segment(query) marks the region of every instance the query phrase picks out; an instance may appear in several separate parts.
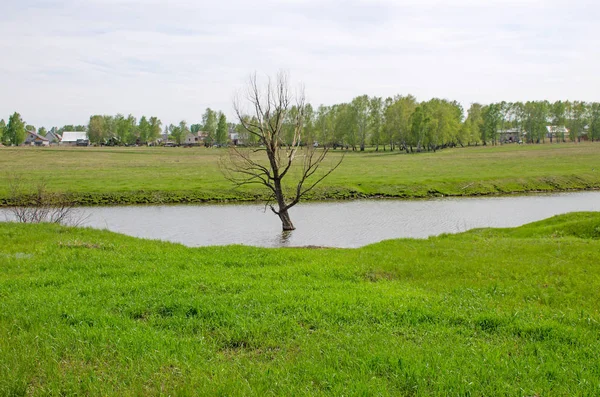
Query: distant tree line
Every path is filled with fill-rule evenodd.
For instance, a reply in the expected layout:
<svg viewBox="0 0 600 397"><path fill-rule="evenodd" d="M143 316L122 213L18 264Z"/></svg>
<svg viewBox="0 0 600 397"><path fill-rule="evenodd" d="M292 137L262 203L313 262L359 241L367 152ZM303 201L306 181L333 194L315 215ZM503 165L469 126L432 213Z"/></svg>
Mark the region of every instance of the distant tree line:
<svg viewBox="0 0 600 397"><path fill-rule="evenodd" d="M579 142L583 139L594 141L600 140L600 103L595 102L591 103L580 101L557 101L553 103L546 101L529 101L527 102L501 102L483 106L479 104L472 104L468 112L468 116L463 125L470 144L495 144L499 142L499 132L513 129L523 136L525 142L532 143L542 143L546 140L564 142L568 139ZM564 127L551 134L548 133L547 126Z"/></svg>
<svg viewBox="0 0 600 397"><path fill-rule="evenodd" d="M143 144L157 140L160 136L162 123L157 117L149 117L143 116L138 120L131 114L126 117L122 114L118 114L114 116L104 115L95 115L91 116L87 127L88 137L91 143L96 144L125 145Z"/></svg>
<svg viewBox="0 0 600 397"><path fill-rule="evenodd" d="M542 143L549 139L564 142L567 138L572 141L587 139L594 141L600 140L600 103L588 103L580 101L559 101L552 103L547 101L511 102L492 103L488 105L472 104L466 114L459 102L436 98L419 103L413 95L392 97L385 99L364 95L354 98L351 102L326 106L321 105L315 110L308 104L305 109L304 122L310 139L329 147L342 147L354 150L364 150L365 146L371 145L377 150L403 150L407 152L435 151L446 147L480 145L495 145L501 143L502 134L511 131L526 143ZM290 129L294 115L293 108L284 124ZM566 127L550 135L547 126Z"/></svg>
<svg viewBox="0 0 600 397"><path fill-rule="evenodd" d="M88 135L91 143L98 144L128 145L139 144L146 144L164 138L172 140L177 145L183 144L188 134L193 134L197 138L199 133L204 132L204 144L210 145L214 143L223 144L227 143L228 135L228 128L225 116L222 112L216 112L208 108L203 115L201 124L193 124L189 127L186 121L182 121L177 124L168 124L162 130L162 122L156 117L149 117L143 116L138 120L131 114L126 117L120 113L115 116L97 115L91 116L87 129Z"/></svg>
<svg viewBox="0 0 600 397"><path fill-rule="evenodd" d="M0 142L4 145L13 145L17 146L23 144L27 137L27 132L32 132L45 137L49 131L45 127L41 127L37 130L35 126L26 123L18 112L14 112L9 118L8 125L2 118L0 121ZM54 127L49 130L51 131L60 134L67 131L86 131L87 127L83 125L66 125L60 128Z"/></svg>
<svg viewBox="0 0 600 397"><path fill-rule="evenodd" d="M421 102L411 95L384 98L361 95L349 102L314 108L309 103L305 105L303 117L306 140L305 144L317 144L323 146L356 150L363 150L370 145L377 150L402 150L408 152L434 151L448 147L478 145L494 145L502 143L503 133L510 131L521 140L528 143L542 143L548 140L558 142L587 140L600 141L600 103L577 101L555 101L502 102L485 105L472 103L466 113L459 102L436 98ZM87 131L91 143L121 145L144 144L157 141L163 135L176 144L182 144L191 132L206 146L228 144L230 130L237 131L240 141L250 146L258 143L255 136L244 131L240 124L230 124L223 113L207 108L202 116L201 122L189 125L184 121L162 127L162 122L156 117L143 116L138 120L131 114L126 117L120 113L115 116L91 115L88 125L68 125L50 130L60 134L66 131ZM25 141L27 131L36 132L34 126L26 124L16 111L7 122L0 120L0 141L6 145L19 145ZM285 141L290 144L293 138L294 126L298 110L293 107L282 121ZM549 135L547 126L565 127ZM47 131L43 126L37 130L39 135L45 135ZM251 116L244 116L249 124L254 121Z"/></svg>

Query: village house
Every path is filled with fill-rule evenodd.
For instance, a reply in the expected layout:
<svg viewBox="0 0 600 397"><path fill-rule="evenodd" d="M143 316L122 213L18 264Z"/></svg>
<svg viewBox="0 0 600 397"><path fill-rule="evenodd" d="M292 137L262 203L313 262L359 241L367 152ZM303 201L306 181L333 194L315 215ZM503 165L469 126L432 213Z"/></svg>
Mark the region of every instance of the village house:
<svg viewBox="0 0 600 397"><path fill-rule="evenodd" d="M246 142L241 134L233 129L229 129L228 134L229 142L235 146L240 145L244 146Z"/></svg>
<svg viewBox="0 0 600 397"><path fill-rule="evenodd" d="M570 139L570 137L569 133L570 133L569 129L564 126L546 126L547 132L547 136L551 141L555 140L560 141L566 141Z"/></svg>
<svg viewBox="0 0 600 397"><path fill-rule="evenodd" d="M26 131L26 138L24 143L25 145L38 146L49 146L50 142L47 138L36 133L31 131Z"/></svg>
<svg viewBox="0 0 600 397"><path fill-rule="evenodd" d="M239 134L236 132L230 132L229 135L229 140L233 145L237 146L239 142Z"/></svg>
<svg viewBox="0 0 600 397"><path fill-rule="evenodd" d="M199 146L204 144L204 139L208 136L208 132L203 131L199 131L195 133L188 133L185 138L183 142L184 145L191 146Z"/></svg>
<svg viewBox="0 0 600 397"><path fill-rule="evenodd" d="M47 131L46 138L49 140L50 144L55 143L60 143L61 139L62 139L61 135L56 132L52 130L48 132Z"/></svg>
<svg viewBox="0 0 600 397"><path fill-rule="evenodd" d="M501 143L517 143L521 141L521 135L522 135L520 130L515 128L511 128L513 129L499 130L498 133L498 141Z"/></svg>
<svg viewBox="0 0 600 397"><path fill-rule="evenodd" d="M86 131L65 131L62 136L60 144L68 146L89 146L89 140L88 135Z"/></svg>

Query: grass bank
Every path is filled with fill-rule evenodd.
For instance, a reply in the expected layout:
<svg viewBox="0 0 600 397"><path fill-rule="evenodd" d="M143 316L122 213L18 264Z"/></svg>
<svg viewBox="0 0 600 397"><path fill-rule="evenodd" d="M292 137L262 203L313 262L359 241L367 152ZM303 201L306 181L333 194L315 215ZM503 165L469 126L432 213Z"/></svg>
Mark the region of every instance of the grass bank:
<svg viewBox="0 0 600 397"><path fill-rule="evenodd" d="M87 395L430 395L600 395L600 383L600 213L581 213L560 216L514 229L485 229L421 240L391 240L358 249L265 249L239 246L188 248L175 244L136 239L104 231L55 226L0 223L0 395L82 394Z"/></svg>
<svg viewBox="0 0 600 397"><path fill-rule="evenodd" d="M313 200L375 197L420 198L439 196L464 196L593 189L600 189L600 143L580 144L513 145L448 149L440 152L409 155L396 152L349 152L341 166L308 197ZM264 191L256 187L235 189L225 180L218 167L218 160L225 150L200 148L55 148L0 148L0 184L0 206L8 204L9 191L8 180L9 174L33 182L44 179L50 191L68 193L78 205L89 205L239 201L263 199ZM342 154L332 151L332 162Z"/></svg>

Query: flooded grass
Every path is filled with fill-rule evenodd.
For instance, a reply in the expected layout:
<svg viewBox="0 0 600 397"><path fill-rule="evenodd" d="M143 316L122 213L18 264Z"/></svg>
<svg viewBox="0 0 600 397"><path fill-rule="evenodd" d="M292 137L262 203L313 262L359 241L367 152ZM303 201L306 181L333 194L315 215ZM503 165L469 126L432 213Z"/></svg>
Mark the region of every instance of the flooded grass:
<svg viewBox="0 0 600 397"><path fill-rule="evenodd" d="M564 215L514 229L484 229L420 240L390 240L358 249L268 249L238 246L196 248L128 237L104 231L45 225L0 224L0 395L82 394L87 395L490 395L600 395L600 294L600 213L583 213Z"/></svg>

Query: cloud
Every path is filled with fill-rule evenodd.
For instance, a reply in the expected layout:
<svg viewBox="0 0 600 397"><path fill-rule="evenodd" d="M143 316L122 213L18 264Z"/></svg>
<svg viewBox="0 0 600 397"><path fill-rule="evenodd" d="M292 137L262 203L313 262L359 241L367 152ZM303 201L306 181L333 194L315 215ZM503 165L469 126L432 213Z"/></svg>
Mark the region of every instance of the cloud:
<svg viewBox="0 0 600 397"><path fill-rule="evenodd" d="M595 87L600 86L600 78L594 69L600 59L595 40L600 30L596 24L600 6L588 1L494 0L323 1L236 1L202 2L187 0L158 1L108 0L26 0L0 5L0 50L5 61L0 64L0 118L18 110L29 123L47 126L86 122L91 114L131 113L137 116L154 114L168 123L186 119L189 123L199 120L206 106L232 114L231 97L252 71L270 75L281 69L287 69L294 80L303 82L312 104L345 102L360 94L383 96L411 93L424 100L434 96L455 99L463 103L537 99L568 99L597 100Z"/></svg>

